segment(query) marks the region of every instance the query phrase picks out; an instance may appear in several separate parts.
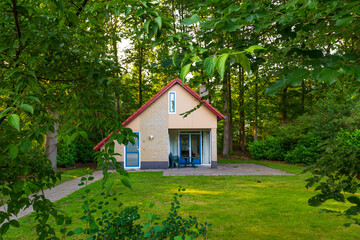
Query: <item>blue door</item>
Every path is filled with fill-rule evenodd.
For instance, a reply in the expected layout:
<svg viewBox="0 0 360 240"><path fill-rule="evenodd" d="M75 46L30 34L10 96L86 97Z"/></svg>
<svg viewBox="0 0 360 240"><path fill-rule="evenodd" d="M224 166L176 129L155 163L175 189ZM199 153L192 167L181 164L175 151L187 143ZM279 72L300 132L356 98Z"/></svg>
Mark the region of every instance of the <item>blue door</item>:
<svg viewBox="0 0 360 240"><path fill-rule="evenodd" d="M180 159L181 163L185 163L185 159L189 159L191 156L192 161L196 164L201 164L201 135L199 134L180 134L179 139L180 137Z"/></svg>
<svg viewBox="0 0 360 240"><path fill-rule="evenodd" d="M125 147L125 167L139 167L139 132L135 132L133 133L137 134L138 138L135 138L135 144L132 144L130 141Z"/></svg>

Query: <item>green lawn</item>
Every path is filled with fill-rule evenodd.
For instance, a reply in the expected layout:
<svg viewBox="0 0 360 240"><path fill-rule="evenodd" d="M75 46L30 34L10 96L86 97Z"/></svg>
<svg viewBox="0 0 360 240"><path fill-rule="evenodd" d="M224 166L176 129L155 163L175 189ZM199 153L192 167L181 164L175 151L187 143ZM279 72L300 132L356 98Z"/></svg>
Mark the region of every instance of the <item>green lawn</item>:
<svg viewBox="0 0 360 240"><path fill-rule="evenodd" d="M161 172L132 172L130 174L133 184L133 190L129 190L122 186L119 180L116 180L115 188L124 193L120 198L125 205L139 205L141 215L148 211L140 203L145 202L154 202L156 205L152 211L165 217L169 209L173 193L177 192L178 186L182 185L187 189L182 199L180 212L185 216L190 215L198 217L200 222L208 222L213 224L208 233L208 239L342 239L359 239L360 227L353 225L347 228L342 225L349 222L345 217L330 213L319 213L319 208L310 207L307 203L308 198L314 195L313 190L307 190L304 186L307 175L279 176L197 176L175 177L164 177ZM72 216L77 217L81 216L81 205L80 196L84 193L84 188L57 202L63 211ZM32 216L28 216L21 220L21 229L13 229L4 239L32 239L37 238L33 226L34 221ZM303 167L267 162L260 162L261 164L294 173L302 173ZM322 207L333 210L343 210L344 206L335 202L330 202ZM101 189L101 181L89 185L93 192ZM81 221L74 221L74 228L81 226ZM248 161L254 163L259 163L259 161ZM116 209L115 205L110 208Z"/></svg>
<svg viewBox="0 0 360 240"><path fill-rule="evenodd" d="M82 176L85 175L86 169L87 168L77 168L79 169L64 170L62 171L61 180L58 184L62 183L66 181L74 179Z"/></svg>

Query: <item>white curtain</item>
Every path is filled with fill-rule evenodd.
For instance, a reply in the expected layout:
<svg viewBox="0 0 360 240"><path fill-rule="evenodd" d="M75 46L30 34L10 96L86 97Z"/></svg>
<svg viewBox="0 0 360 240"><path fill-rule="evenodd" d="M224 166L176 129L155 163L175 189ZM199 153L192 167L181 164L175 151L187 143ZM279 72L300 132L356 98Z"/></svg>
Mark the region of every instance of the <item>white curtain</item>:
<svg viewBox="0 0 360 240"><path fill-rule="evenodd" d="M202 164L211 164L211 155L210 138L210 131L203 131L202 137L203 141L203 151Z"/></svg>
<svg viewBox="0 0 360 240"><path fill-rule="evenodd" d="M169 133L170 139L169 138L170 142L170 152L171 152L173 156L177 156L179 155L178 152L178 132L172 131Z"/></svg>

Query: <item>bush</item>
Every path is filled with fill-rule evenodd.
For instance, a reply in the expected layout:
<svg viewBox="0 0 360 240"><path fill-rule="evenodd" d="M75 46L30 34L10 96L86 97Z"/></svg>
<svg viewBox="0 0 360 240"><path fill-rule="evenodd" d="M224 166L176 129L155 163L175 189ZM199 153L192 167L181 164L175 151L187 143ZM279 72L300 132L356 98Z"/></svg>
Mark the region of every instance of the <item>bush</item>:
<svg viewBox="0 0 360 240"><path fill-rule="evenodd" d="M76 162L89 163L95 162L95 160L94 155L95 151L93 148L93 144L90 142L77 142L75 143L76 149Z"/></svg>
<svg viewBox="0 0 360 240"><path fill-rule="evenodd" d="M69 145L61 144L58 145L57 165L60 167L68 167L75 166L77 162L88 163L95 162L95 158L94 155L95 151L92 147L92 143L77 141L79 142L74 142Z"/></svg>
<svg viewBox="0 0 360 240"><path fill-rule="evenodd" d="M286 143L282 138L271 136L264 140L260 140L249 144L248 150L253 158L258 160L262 159L271 160L284 160L288 147Z"/></svg>
<svg viewBox="0 0 360 240"><path fill-rule="evenodd" d="M360 149L360 129L356 129L352 131L348 130L343 130L339 131L336 137L336 139L341 141L345 146L354 150L356 150Z"/></svg>
<svg viewBox="0 0 360 240"><path fill-rule="evenodd" d="M309 133L304 137L306 138L303 139L298 141L294 149L290 151L287 152L285 156L285 161L292 163L306 163L308 164L316 162L317 160L320 156L321 151L318 145L320 141L319 137L315 136L315 134Z"/></svg>
<svg viewBox="0 0 360 240"><path fill-rule="evenodd" d="M58 146L57 163L58 167L67 167L74 166L76 163L76 146L73 144L67 145L63 144L59 144Z"/></svg>
<svg viewBox="0 0 360 240"><path fill-rule="evenodd" d="M86 195L82 195L83 203L83 215L81 219L86 228L78 228L72 231L67 231L66 225L60 232L70 237L76 234L83 234L89 236L87 239L151 239L155 240L176 239L192 239L199 238L206 239L208 228L212 224L198 222L196 217L189 216L189 218L183 217L179 215L180 204L179 200L182 196L181 192L186 190L179 187L179 193L175 193L172 201L170 210L166 219L162 220L159 216L150 212L145 213L147 221L144 225L138 222L141 217L138 211L138 206L128 207L121 211L114 209L108 209L106 206L112 201L120 207L124 204L118 202L116 193L111 194L103 192L101 194L104 198L104 200L90 196L90 190L86 189ZM67 221L63 218L56 222L61 225L71 224L71 221ZM155 204L149 204L149 209L153 208ZM144 207L148 204L143 203Z"/></svg>

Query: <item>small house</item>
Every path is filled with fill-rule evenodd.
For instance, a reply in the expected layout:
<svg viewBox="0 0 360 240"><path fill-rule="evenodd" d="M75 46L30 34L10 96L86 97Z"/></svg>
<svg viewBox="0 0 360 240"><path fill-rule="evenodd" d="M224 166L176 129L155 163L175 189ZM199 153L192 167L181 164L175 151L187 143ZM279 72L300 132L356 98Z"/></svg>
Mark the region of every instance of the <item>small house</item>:
<svg viewBox="0 0 360 240"><path fill-rule="evenodd" d="M135 145L130 143L126 146L115 143L115 151L121 154L121 156L117 156L117 160L122 163L125 169L165 169L169 167L169 154L179 156L181 163L190 158L196 166L207 166L213 168L217 168L217 122L223 118L223 115L187 85L183 84L180 79L174 79L169 83L153 97L135 112L123 123L123 127L129 128L139 136L135 141ZM101 149L106 143L109 138L104 138L98 145L94 147L95 151ZM186 117L182 114L192 109L196 109Z"/></svg>

